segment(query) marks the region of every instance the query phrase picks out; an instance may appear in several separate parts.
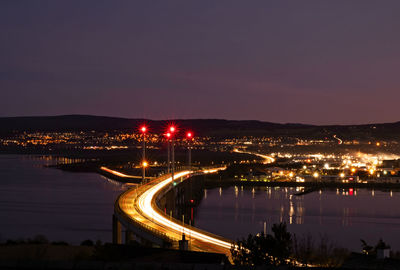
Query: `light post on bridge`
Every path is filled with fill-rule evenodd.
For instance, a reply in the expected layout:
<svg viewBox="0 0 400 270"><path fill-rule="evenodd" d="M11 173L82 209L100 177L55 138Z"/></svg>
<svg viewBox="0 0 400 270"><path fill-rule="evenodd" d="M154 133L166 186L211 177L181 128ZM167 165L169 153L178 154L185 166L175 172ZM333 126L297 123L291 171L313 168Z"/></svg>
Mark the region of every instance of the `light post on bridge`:
<svg viewBox="0 0 400 270"><path fill-rule="evenodd" d="M168 131L165 135L167 139L167 173L170 173L170 164L171 166L170 157L170 143L171 133L169 132Z"/></svg>
<svg viewBox="0 0 400 270"><path fill-rule="evenodd" d="M169 132L171 135L171 142L172 162L172 171L171 169L172 175L172 183L175 184L174 180L175 166L175 161L174 144L174 134L176 131L176 129L174 125L171 125L169 128Z"/></svg>
<svg viewBox="0 0 400 270"><path fill-rule="evenodd" d="M191 169L192 160L191 157L191 142L193 139L193 132L189 131L186 133L186 137L188 144L188 162L189 172Z"/></svg>
<svg viewBox="0 0 400 270"><path fill-rule="evenodd" d="M142 132L142 164L141 162L142 170L142 183L146 182L145 181L145 171L148 164L146 161L146 152L145 154L146 147L145 138L147 130L147 126L144 125L140 127L140 131Z"/></svg>
<svg viewBox="0 0 400 270"><path fill-rule="evenodd" d="M192 131L188 131L186 134L186 136L188 147L188 168L190 172L191 170L192 159L191 154L191 144L193 140L193 133ZM191 214L189 222L190 226L192 224L193 216L193 206L194 202L193 193L192 183L193 179L190 179L189 181L190 193L189 192L190 199L189 201L191 205ZM190 237L189 238L190 240Z"/></svg>

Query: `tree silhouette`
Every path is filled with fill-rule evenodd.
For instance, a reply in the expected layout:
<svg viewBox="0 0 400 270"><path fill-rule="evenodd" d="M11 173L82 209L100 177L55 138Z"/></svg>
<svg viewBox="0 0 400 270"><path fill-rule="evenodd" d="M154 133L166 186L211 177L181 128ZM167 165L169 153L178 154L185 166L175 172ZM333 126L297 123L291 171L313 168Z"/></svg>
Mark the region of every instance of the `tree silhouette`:
<svg viewBox="0 0 400 270"><path fill-rule="evenodd" d="M287 261L291 253L292 245L292 240L291 233L288 232L287 229L286 223L281 223L279 224L273 224L272 229L274 236L273 246L271 251L270 254L273 258L274 265L278 265L287 264Z"/></svg>
<svg viewBox="0 0 400 270"><path fill-rule="evenodd" d="M284 222L279 224L274 224L272 228L273 235L261 233L256 235L249 234L247 239L238 240L236 244L232 245L231 252L233 262L237 265L284 265L289 263L289 257L291 253L292 242L291 235L287 230L287 226Z"/></svg>

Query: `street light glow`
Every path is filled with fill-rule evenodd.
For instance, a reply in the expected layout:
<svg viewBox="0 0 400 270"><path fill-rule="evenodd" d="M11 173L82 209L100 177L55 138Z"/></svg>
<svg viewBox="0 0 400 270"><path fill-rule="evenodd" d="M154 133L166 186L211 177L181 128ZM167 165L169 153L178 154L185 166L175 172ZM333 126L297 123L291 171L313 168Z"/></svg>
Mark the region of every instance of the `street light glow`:
<svg viewBox="0 0 400 270"><path fill-rule="evenodd" d="M145 169L148 165L148 162L147 161L143 161L142 164L142 165Z"/></svg>

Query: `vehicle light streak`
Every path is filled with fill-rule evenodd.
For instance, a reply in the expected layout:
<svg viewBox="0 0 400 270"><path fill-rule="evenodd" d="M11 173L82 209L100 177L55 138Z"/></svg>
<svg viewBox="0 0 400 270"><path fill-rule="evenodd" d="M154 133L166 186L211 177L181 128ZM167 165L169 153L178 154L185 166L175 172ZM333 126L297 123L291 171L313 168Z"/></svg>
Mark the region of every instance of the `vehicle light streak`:
<svg viewBox="0 0 400 270"><path fill-rule="evenodd" d="M333 139L334 137L337 141L338 139L338 144L343 144L343 140L337 137L337 135L333 135Z"/></svg>
<svg viewBox="0 0 400 270"><path fill-rule="evenodd" d="M135 176L124 174L120 172L113 170L110 169L106 167L101 167L100 169L112 174L120 177L127 178L134 178L137 176Z"/></svg>
<svg viewBox="0 0 400 270"><path fill-rule="evenodd" d="M231 249L235 242L229 240L188 225L180 225L181 222L162 215L162 211L156 206L156 197L163 189L172 184L172 177L156 179L141 187L129 190L120 197L118 203L123 211L131 218L142 224L145 228L150 228L163 234L174 241L178 241L184 232L189 237L190 241L196 240L196 243L192 246L193 250L201 251L225 253L229 258ZM179 172L175 176L175 180L188 175L193 172L188 170ZM210 173L226 169L226 167L207 169L200 171L202 173ZM296 266L301 264L295 261ZM143 189L143 191L138 190Z"/></svg>
<svg viewBox="0 0 400 270"><path fill-rule="evenodd" d="M141 211L145 215L154 222L180 233L184 232L189 235L193 238L205 242L210 243L229 250L233 244L230 242L221 240L203 233L202 233L197 230L190 229L188 226L183 226L176 223L166 218L158 213L153 207L152 203L157 192L158 192L172 182L172 177L170 177L152 187L151 187L142 194L137 199L138 206ZM175 175L176 179L190 174L190 171L182 171Z"/></svg>
<svg viewBox="0 0 400 270"><path fill-rule="evenodd" d="M233 151L233 152L247 154L258 156L265 159L264 165L265 164L271 163L275 162L275 159L274 158L270 156L257 153L249 152L245 151L241 151L241 150L235 148Z"/></svg>

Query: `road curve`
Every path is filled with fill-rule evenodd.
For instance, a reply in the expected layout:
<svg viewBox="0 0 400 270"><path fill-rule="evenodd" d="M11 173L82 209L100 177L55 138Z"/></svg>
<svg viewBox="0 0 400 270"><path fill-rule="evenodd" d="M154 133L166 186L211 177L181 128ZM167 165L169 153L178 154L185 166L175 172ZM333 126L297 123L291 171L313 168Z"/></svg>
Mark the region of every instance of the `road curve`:
<svg viewBox="0 0 400 270"><path fill-rule="evenodd" d="M189 241L189 249L195 251L214 252L223 253L230 257L230 249L233 242L224 238L199 229L172 218L163 213L156 205L157 194L172 186L172 176L166 176L155 179L148 183L137 188L131 189L123 193L117 200L116 205L119 209L134 222L143 227L151 230L170 239L175 244L181 239L183 232ZM189 177L191 173L190 171L181 171L175 174L175 180L183 181ZM217 171L218 168L211 170L204 170L195 173L211 173Z"/></svg>

